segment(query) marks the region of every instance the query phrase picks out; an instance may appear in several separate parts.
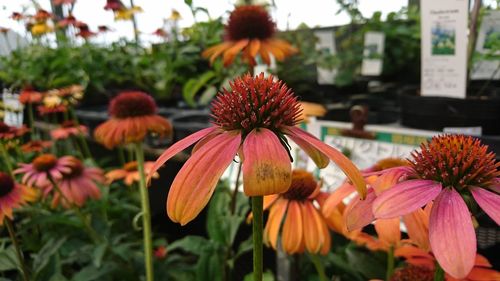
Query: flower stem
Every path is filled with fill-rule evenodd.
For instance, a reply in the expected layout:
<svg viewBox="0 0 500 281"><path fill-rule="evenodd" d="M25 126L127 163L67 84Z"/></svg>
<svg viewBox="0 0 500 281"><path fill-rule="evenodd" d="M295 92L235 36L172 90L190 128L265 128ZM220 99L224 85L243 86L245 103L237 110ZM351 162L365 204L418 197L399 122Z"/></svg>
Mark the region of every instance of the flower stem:
<svg viewBox="0 0 500 281"><path fill-rule="evenodd" d="M441 266L440 266L438 262L436 262L435 270L434 275L434 281L444 281L445 279L445 273Z"/></svg>
<svg viewBox="0 0 500 281"><path fill-rule="evenodd" d="M254 281L262 281L263 273L263 247L262 243L263 239L263 196L253 196L252 199L253 226L253 269Z"/></svg>
<svg viewBox="0 0 500 281"><path fill-rule="evenodd" d="M135 151L138 168L140 179L139 184L141 199L142 210L143 228L144 252L145 261L146 277L146 281L153 281L154 277L153 272L153 253L152 238L151 221L151 217L148 191L146 183L146 177L144 169L144 154L143 150L142 143L135 143Z"/></svg>
<svg viewBox="0 0 500 281"><path fill-rule="evenodd" d="M390 280L394 272L394 246L391 245L387 254L387 264L386 275L386 279L387 281Z"/></svg>
<svg viewBox="0 0 500 281"><path fill-rule="evenodd" d="M29 101L27 108L28 106L28 115L30 132L31 136L31 140L35 140L39 139L39 137L36 132L35 124L34 123L34 119L33 104L30 102Z"/></svg>
<svg viewBox="0 0 500 281"><path fill-rule="evenodd" d="M5 219L5 224L12 242L15 249L18 260L20 266L20 270L23 276L23 281L28 281L29 279L27 270L24 261L23 255L21 249L17 240L16 237L13 225L10 219L6 218Z"/></svg>
<svg viewBox="0 0 500 281"><path fill-rule="evenodd" d="M13 169L12 165L10 161L10 158L8 154L4 144L0 142L0 152L1 154L7 169L10 175L12 175Z"/></svg>
<svg viewBox="0 0 500 281"><path fill-rule="evenodd" d="M319 278L320 281L328 281L328 279L326 275L324 267L320 259L317 255L310 254L309 256L318 274Z"/></svg>
<svg viewBox="0 0 500 281"><path fill-rule="evenodd" d="M241 161L238 165L238 169L236 178L235 183L234 189L232 195L230 208L231 212L231 214L235 214L236 208L237 199L239 183L239 180L241 172L242 166Z"/></svg>
<svg viewBox="0 0 500 281"><path fill-rule="evenodd" d="M79 121L73 108L74 107L70 107L68 108L70 115L70 117L74 123L79 132L78 137L79 140L81 144L83 151L82 151L85 158L90 159L93 161L93 158L83 132L81 132L79 127L80 125Z"/></svg>

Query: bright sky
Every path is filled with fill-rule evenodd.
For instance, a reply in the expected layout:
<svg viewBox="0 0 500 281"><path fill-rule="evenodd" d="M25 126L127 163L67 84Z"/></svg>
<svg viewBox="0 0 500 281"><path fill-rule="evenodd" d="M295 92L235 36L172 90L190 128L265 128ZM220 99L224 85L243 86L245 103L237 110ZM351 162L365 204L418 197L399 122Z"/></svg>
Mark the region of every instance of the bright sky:
<svg viewBox="0 0 500 281"><path fill-rule="evenodd" d="M272 13L280 29L286 29L287 25L293 29L303 22L310 26L330 26L344 24L350 20L346 14L335 15L338 8L335 0L311 0L303 1L275 0L277 8ZM145 12L137 15L138 28L142 32L141 41L153 41L157 39L150 33L163 25L163 20L169 16L172 9L178 10L183 18L178 24L182 27L189 26L194 22L189 9L182 0L134 0L135 4L141 6ZM96 39L102 41L113 41L121 37L133 38L131 22L114 22L112 12L103 10L106 0L77 0L73 13L77 19L87 23L94 32L98 25L106 25L116 30L104 38ZM0 27L7 27L24 34L24 27L9 18L12 12L28 8L33 13L32 0L0 0ZM361 10L364 16L370 17L376 11L381 11L385 16L390 12L398 10L407 4L407 0L359 0ZM195 6L207 8L213 18L223 15L227 19L227 11L232 10L235 1L227 0L208 1L194 0ZM44 9L50 10L49 0L37 0ZM125 5L129 5L129 0L121 0ZM205 19L200 15L199 20Z"/></svg>

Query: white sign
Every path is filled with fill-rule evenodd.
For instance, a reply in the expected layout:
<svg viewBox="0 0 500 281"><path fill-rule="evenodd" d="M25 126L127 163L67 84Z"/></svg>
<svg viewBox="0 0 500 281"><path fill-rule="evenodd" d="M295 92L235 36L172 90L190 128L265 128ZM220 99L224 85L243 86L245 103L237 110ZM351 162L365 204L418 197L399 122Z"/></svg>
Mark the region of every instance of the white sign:
<svg viewBox="0 0 500 281"><path fill-rule="evenodd" d="M21 127L23 124L23 115L24 105L19 102L19 95L10 93L4 90L2 97L4 113L4 118L3 122L10 126Z"/></svg>
<svg viewBox="0 0 500 281"><path fill-rule="evenodd" d="M421 71L421 92L422 96L438 96L460 98L466 98L467 55L467 34L468 0L421 0L421 56L422 60Z"/></svg>
<svg viewBox="0 0 500 281"><path fill-rule="evenodd" d="M493 57L490 59L479 60L475 63L471 75L471 79L479 80L500 79L500 50L498 45L500 42L500 10L493 11L488 11L486 15L484 15L478 35L476 45L476 52L482 55Z"/></svg>
<svg viewBox="0 0 500 281"><path fill-rule="evenodd" d="M332 55L336 53L334 31L332 30L319 30L315 31L315 35L318 39L316 45L316 49L320 51L328 54L332 54ZM317 67L317 80L318 84L323 85L333 85L334 83L337 71L336 69L328 69L320 67Z"/></svg>
<svg viewBox="0 0 500 281"><path fill-rule="evenodd" d="M364 49L361 74L365 76L378 76L382 73L385 35L381 32L366 32L364 38Z"/></svg>

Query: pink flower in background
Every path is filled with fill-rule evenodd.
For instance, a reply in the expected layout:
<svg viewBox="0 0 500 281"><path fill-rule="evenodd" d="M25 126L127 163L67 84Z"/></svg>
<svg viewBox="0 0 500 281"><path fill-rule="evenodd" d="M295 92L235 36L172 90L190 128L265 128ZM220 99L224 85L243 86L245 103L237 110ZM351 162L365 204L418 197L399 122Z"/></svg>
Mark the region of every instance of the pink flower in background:
<svg viewBox="0 0 500 281"><path fill-rule="evenodd" d="M64 121L59 128L53 129L50 133L52 138L56 140L66 139L72 136L83 135L87 135L88 131L87 127L83 125L78 125L76 124L72 121Z"/></svg>
<svg viewBox="0 0 500 281"><path fill-rule="evenodd" d="M500 198L499 191L500 163L495 161L495 155L477 139L459 135L443 135L434 138L425 144L421 144L421 151L414 152L411 167L389 169L385 174L389 176L397 174L397 183L391 188L381 193L373 202L372 210L375 218L393 218L408 214L435 200L430 213L429 230L429 236L431 249L442 268L450 275L458 279L466 277L473 267L476 255L476 237L471 215L464 198L473 199L496 223L500 225Z"/></svg>
<svg viewBox="0 0 500 281"><path fill-rule="evenodd" d="M58 180L62 178L64 173L69 173L72 162L73 157L67 156L62 157L58 159L55 155L49 154L42 154L34 159L30 164L21 163L19 164L20 168L16 169L14 172L16 174L23 174L21 182L30 186L34 186L40 188L45 186L50 185L49 176L54 180Z"/></svg>

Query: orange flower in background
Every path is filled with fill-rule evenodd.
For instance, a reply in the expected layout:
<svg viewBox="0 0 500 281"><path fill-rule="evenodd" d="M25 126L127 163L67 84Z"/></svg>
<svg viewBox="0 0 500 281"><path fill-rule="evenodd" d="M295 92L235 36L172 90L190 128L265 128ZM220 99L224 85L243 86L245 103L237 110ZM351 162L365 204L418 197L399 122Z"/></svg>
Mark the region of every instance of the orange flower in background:
<svg viewBox="0 0 500 281"><path fill-rule="evenodd" d="M19 100L22 104L35 103L39 103L42 101L43 95L43 94L39 92L32 89L31 87L26 87L28 88L25 88L21 91L19 96Z"/></svg>
<svg viewBox="0 0 500 281"><path fill-rule="evenodd" d="M264 196L264 209L269 209L270 211L267 223L264 230L264 242L277 250L278 237L280 232L283 251L290 254L304 253L306 251L312 254L320 254L325 255L329 252L331 244L331 239L327 224L320 211L315 205L317 198L320 194L320 185L314 178L312 174L304 170L293 170L290 188L285 193Z"/></svg>
<svg viewBox="0 0 500 281"><path fill-rule="evenodd" d="M123 179L125 184L130 187L134 182L139 182L140 176L138 169L138 165L136 161L132 161L125 164L122 168L113 170L105 174L108 183ZM145 174L149 174L155 162L149 161L144 162L144 168ZM154 178L158 178L160 174L155 173L151 176Z"/></svg>
<svg viewBox="0 0 500 281"><path fill-rule="evenodd" d="M157 109L156 104L153 98L147 94L142 92L124 92L112 99L109 106L108 111L111 118L96 128L94 133L95 139L106 147L110 149L120 145L142 141L148 133L153 133L161 137L171 136L173 129L171 123L166 119L156 114Z"/></svg>
<svg viewBox="0 0 500 281"><path fill-rule="evenodd" d="M281 61L298 51L287 42L273 37L276 31L276 27L269 14L263 7L254 5L238 6L231 14L229 20L225 28L225 42L209 48L202 53L203 57L208 58L212 64L217 57L222 56L225 67L230 65L238 54L241 52L245 62L252 66L256 64L255 58L259 55L266 64L270 66L271 60L270 55L273 55L277 60Z"/></svg>
<svg viewBox="0 0 500 281"><path fill-rule="evenodd" d="M138 13L143 12L142 8L138 6L133 6L129 8L124 8L117 10L114 11L115 19L116 20L131 20L134 15L134 14Z"/></svg>
<svg viewBox="0 0 500 281"><path fill-rule="evenodd" d="M273 76L265 77L262 73L254 77L247 75L236 79L230 83L231 89L225 89L212 101L212 110L213 126L199 131L177 142L167 149L156 161L150 175L155 172L167 161L181 151L196 143L192 154L176 176L170 188L167 203L167 212L170 219L184 225L196 217L206 205L213 193L218 181L238 153L242 163L244 193L248 196L260 196L286 192L290 186L292 175L287 136L303 149L314 161L318 167L325 168L331 159L342 169L355 185L363 198L365 194L365 183L359 171L350 160L337 150L325 144L310 134L295 126L299 123L300 108L296 97L282 81L275 81Z"/></svg>
<svg viewBox="0 0 500 281"><path fill-rule="evenodd" d="M101 192L97 185L98 184L103 184L105 180L102 170L94 167L87 167L78 159L68 155L69 171L63 173L61 178L60 178L55 181L59 188L60 192L54 192L52 203L53 208L61 203L63 207L68 208L74 205L81 208L89 198L96 200L101 197ZM43 187L45 196L52 191L53 191L54 187L53 185L48 185Z"/></svg>
<svg viewBox="0 0 500 281"><path fill-rule="evenodd" d="M29 132L29 129L24 126L18 128L13 126L10 126L1 121L0 122L0 141L6 140L10 140L21 137L25 134Z"/></svg>
<svg viewBox="0 0 500 281"><path fill-rule="evenodd" d="M13 210L20 207L28 202L31 202L36 200L38 193L33 189L29 187L16 183L12 177L4 172L0 172L0 226L2 226L5 218L13 219Z"/></svg>
<svg viewBox="0 0 500 281"><path fill-rule="evenodd" d="M21 151L26 152L41 152L48 148L52 146L52 142L51 141L47 141L36 140L25 143L21 147Z"/></svg>
<svg viewBox="0 0 500 281"><path fill-rule="evenodd" d="M61 124L59 128L53 129L50 133L52 138L56 140L66 139L72 136L85 135L89 132L86 126L82 125L77 125L74 121L68 120L70 121L65 121Z"/></svg>
<svg viewBox="0 0 500 281"><path fill-rule="evenodd" d="M448 274L445 275L445 280L450 281L493 281L500 280L500 272L496 271L485 257L478 254L474 257L473 267L467 275L463 278L457 279ZM411 265L426 268L434 272L435 269L436 259L433 254L413 246L405 246L395 250L395 255L398 257L404 258L407 263Z"/></svg>
<svg viewBox="0 0 500 281"><path fill-rule="evenodd" d="M32 18L36 21L39 22L46 21L51 18L52 18L53 15L47 11L43 9L39 9Z"/></svg>

